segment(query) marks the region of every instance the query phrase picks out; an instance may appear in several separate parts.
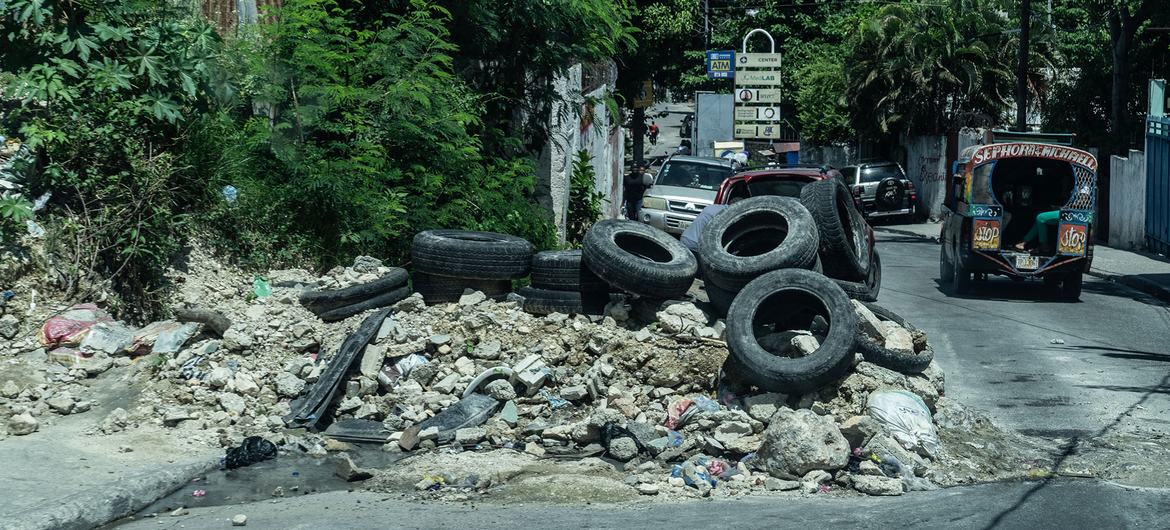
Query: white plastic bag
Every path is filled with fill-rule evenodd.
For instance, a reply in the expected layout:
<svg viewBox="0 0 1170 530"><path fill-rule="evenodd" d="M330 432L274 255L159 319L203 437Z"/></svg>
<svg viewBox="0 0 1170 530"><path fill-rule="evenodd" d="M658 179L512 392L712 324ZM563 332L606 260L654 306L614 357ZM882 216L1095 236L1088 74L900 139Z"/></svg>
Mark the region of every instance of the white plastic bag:
<svg viewBox="0 0 1170 530"><path fill-rule="evenodd" d="M869 415L885 428L905 449L914 451L921 447L932 458L936 456L940 445L940 441L928 407L917 395L902 390L879 390L869 395L867 406Z"/></svg>

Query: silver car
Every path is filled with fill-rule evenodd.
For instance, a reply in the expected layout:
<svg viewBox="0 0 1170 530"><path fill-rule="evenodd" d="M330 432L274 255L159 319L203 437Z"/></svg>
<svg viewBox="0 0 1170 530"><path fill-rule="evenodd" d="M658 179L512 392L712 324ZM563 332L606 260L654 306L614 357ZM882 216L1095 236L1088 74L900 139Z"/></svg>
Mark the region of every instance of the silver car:
<svg viewBox="0 0 1170 530"><path fill-rule="evenodd" d="M735 172L734 162L726 159L677 155L671 157L664 162L653 184L644 194L639 220L654 227L675 235L681 235L704 208L713 203L720 185Z"/></svg>
<svg viewBox="0 0 1170 530"><path fill-rule="evenodd" d="M843 167L840 172L855 198L859 200L864 215L868 218L892 216L903 216L911 219L916 213L917 194L914 186L901 166L894 162L876 162Z"/></svg>

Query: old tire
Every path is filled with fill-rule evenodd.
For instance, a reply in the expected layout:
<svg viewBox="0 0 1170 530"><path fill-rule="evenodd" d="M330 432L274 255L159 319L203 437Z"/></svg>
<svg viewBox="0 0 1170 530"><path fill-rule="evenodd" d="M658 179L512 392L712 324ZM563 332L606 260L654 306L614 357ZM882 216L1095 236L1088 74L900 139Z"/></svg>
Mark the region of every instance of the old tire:
<svg viewBox="0 0 1170 530"><path fill-rule="evenodd" d="M850 281L863 281L867 276L869 264L869 244L864 227L864 220L853 204L853 199L848 189L838 180L830 179L807 184L801 191L800 201L814 218L820 238L819 251L825 274L834 278Z"/></svg>
<svg viewBox="0 0 1170 530"><path fill-rule="evenodd" d="M500 300L506 297L512 290L512 282L508 280L482 280L450 277L415 271L412 277L412 282L414 290L422 295L427 305L442 303L457 302L467 289L482 292L490 298Z"/></svg>
<svg viewBox="0 0 1170 530"><path fill-rule="evenodd" d="M604 292L584 293L577 291L563 291L543 289L531 287L524 287L519 290L519 294L524 298L523 310L527 312L539 315L545 315L553 313L576 314L588 314L599 315L603 313L608 299L608 293Z"/></svg>
<svg viewBox="0 0 1170 530"><path fill-rule="evenodd" d="M583 264L581 250L564 250L562 251L547 251L539 252L533 255L531 269L531 284L534 288L564 291L593 292L608 292L609 286Z"/></svg>
<svg viewBox="0 0 1170 530"><path fill-rule="evenodd" d="M697 270L697 262L693 254L669 234L644 224L632 221L613 219L598 222L591 228L584 239L583 260L586 266L609 285L630 293L653 298L674 298L684 295L692 284Z"/></svg>
<svg viewBox="0 0 1170 530"><path fill-rule="evenodd" d="M530 242L518 237L490 232L480 232L460 230L429 230L418 233L414 238L411 252L414 269L422 272L450 277L489 280L506 280L524 277L529 273L533 248Z"/></svg>
<svg viewBox="0 0 1170 530"><path fill-rule="evenodd" d="M383 293L363 301L318 313L318 317L327 322L342 320L349 317L369 310L388 306L396 303L409 296L412 292L409 287L403 286L391 291Z"/></svg>
<svg viewBox="0 0 1170 530"><path fill-rule="evenodd" d="M700 236L700 255L705 279L726 290L737 291L762 274L786 268L812 268L816 265L819 237L814 219L800 202L788 197L772 196L761 196L738 202L726 208L705 225Z"/></svg>
<svg viewBox="0 0 1170 530"><path fill-rule="evenodd" d="M884 345L859 330L857 347L866 361L883 367L903 373L920 373L926 369L933 360L934 354L932 347L928 343L923 351L917 353L886 349ZM909 323L905 319L889 310L876 304L867 303L863 304L880 319L894 322L900 326L912 332L917 331L915 327Z"/></svg>
<svg viewBox="0 0 1170 530"><path fill-rule="evenodd" d="M1062 299L1066 301L1073 302L1079 301L1083 287L1083 274L1078 272L1068 275L1062 279L1060 287L1060 294Z"/></svg>
<svg viewBox="0 0 1170 530"><path fill-rule="evenodd" d="M709 301L719 317L725 317L734 299L739 291L731 291L723 289L707 281L704 286Z"/></svg>
<svg viewBox="0 0 1170 530"><path fill-rule="evenodd" d="M395 267L386 274L376 280L340 289L311 291L302 292L299 297L299 302L304 306L317 313L354 304L359 302L396 289L406 284L409 276L406 270Z"/></svg>
<svg viewBox="0 0 1170 530"><path fill-rule="evenodd" d="M881 282L881 265L879 255L875 250L873 263L871 265L866 282L851 282L840 280L835 280L835 283L843 289L850 298L865 302L875 302L880 292Z"/></svg>
<svg viewBox="0 0 1170 530"><path fill-rule="evenodd" d="M857 317L847 296L833 281L815 272L799 269L785 269L768 273L749 283L734 299L727 318L728 349L735 362L744 368L743 374L754 384L764 390L788 394L804 394L815 390L845 375L851 366L857 334ZM789 329L811 329L816 315L825 318L830 324L820 348L808 355L797 358L784 358L773 355L761 346L757 337Z"/></svg>

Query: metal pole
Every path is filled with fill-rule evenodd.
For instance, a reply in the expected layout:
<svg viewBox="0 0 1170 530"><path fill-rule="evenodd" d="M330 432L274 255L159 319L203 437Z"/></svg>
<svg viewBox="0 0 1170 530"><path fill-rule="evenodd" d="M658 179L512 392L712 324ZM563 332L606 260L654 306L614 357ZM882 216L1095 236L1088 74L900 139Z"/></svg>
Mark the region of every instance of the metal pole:
<svg viewBox="0 0 1170 530"><path fill-rule="evenodd" d="M709 11L709 0L704 0L704 25L705 45L704 50L710 50L710 34Z"/></svg>

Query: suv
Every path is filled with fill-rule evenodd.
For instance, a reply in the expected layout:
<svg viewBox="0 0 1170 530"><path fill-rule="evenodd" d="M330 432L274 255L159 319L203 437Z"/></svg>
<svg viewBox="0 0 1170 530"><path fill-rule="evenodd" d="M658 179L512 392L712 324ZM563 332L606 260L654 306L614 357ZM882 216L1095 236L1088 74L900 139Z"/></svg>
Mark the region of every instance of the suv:
<svg viewBox="0 0 1170 530"><path fill-rule="evenodd" d="M704 208L714 202L717 192L724 180L732 176L735 170L734 162L728 159L675 155L664 162L652 186L645 191L639 221L675 235L681 235Z"/></svg>
<svg viewBox="0 0 1170 530"><path fill-rule="evenodd" d="M841 171L845 184L851 189L855 199L859 200L864 215L868 218L892 216L904 216L911 219L915 214L917 198L915 187L899 164L892 162L876 162L843 167Z"/></svg>

